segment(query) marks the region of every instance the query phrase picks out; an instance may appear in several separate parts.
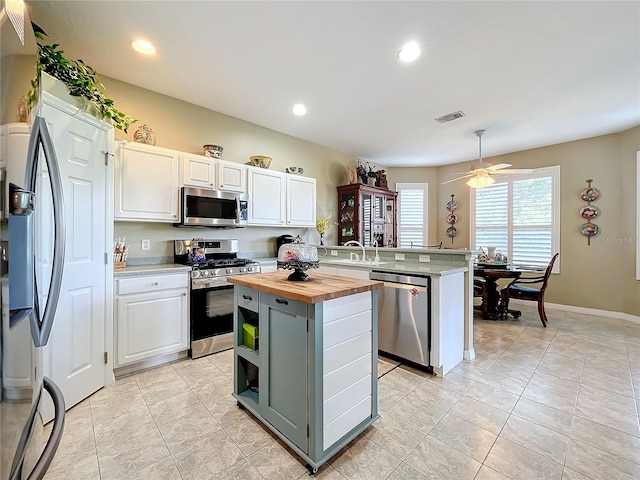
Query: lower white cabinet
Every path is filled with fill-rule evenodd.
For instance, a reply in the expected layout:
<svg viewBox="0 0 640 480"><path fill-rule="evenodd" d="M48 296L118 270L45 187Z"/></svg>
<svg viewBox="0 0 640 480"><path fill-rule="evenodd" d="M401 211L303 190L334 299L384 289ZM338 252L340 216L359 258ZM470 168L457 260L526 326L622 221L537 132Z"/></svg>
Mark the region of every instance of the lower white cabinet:
<svg viewBox="0 0 640 480"><path fill-rule="evenodd" d="M117 278L115 287L116 299L115 366L118 367L161 355L183 351L189 348L189 307L188 272L158 275L143 275Z"/></svg>

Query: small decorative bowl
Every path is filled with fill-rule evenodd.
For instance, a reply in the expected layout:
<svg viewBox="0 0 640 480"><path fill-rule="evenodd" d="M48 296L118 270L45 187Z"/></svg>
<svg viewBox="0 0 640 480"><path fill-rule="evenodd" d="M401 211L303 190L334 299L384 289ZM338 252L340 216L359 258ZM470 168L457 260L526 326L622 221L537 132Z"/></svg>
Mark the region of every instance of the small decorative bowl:
<svg viewBox="0 0 640 480"><path fill-rule="evenodd" d="M287 167L285 168L285 172L291 174L296 174L301 175L304 173L304 169L301 167L297 167L293 166L291 167Z"/></svg>
<svg viewBox="0 0 640 480"><path fill-rule="evenodd" d="M218 145L206 144L207 145L203 145L203 147L204 155L207 156L217 158L222 158L223 147Z"/></svg>
<svg viewBox="0 0 640 480"><path fill-rule="evenodd" d="M250 157L251 165L254 166L267 169L270 167L270 166L272 159L271 157L263 156L252 156Z"/></svg>

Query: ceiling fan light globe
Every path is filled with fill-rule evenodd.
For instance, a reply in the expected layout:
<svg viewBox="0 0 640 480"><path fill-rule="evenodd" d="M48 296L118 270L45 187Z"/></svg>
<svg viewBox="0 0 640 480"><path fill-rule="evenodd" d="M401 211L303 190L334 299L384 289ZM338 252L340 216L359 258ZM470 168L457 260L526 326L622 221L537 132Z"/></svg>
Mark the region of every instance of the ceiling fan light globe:
<svg viewBox="0 0 640 480"><path fill-rule="evenodd" d="M469 187L478 189L479 188L484 188L489 186L496 182L495 180L484 172L472 178L466 182Z"/></svg>

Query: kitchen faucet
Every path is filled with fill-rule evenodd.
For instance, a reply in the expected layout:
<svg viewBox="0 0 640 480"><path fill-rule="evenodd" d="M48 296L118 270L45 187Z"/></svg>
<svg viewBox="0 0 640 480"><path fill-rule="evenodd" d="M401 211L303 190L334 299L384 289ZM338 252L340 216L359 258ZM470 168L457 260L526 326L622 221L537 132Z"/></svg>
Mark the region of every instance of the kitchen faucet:
<svg viewBox="0 0 640 480"><path fill-rule="evenodd" d="M365 249L363 245L359 242L354 240L352 240L344 243L344 246L352 245L356 245L360 247L362 250L362 260L364 263L365 259Z"/></svg>

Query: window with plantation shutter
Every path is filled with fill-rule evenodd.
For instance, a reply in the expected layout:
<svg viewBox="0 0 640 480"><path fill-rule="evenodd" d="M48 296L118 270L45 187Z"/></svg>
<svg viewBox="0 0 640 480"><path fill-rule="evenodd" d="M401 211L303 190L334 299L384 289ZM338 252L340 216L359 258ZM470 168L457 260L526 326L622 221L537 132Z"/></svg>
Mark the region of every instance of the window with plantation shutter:
<svg viewBox="0 0 640 480"><path fill-rule="evenodd" d="M395 188L398 193L398 246L402 248L410 248L412 243L415 245L424 245L427 240L427 200L428 184L414 183L398 183Z"/></svg>
<svg viewBox="0 0 640 480"><path fill-rule="evenodd" d="M512 177L506 176L498 177L492 186L472 191L472 244L476 250L493 246L507 256L510 262L519 265L545 267L555 253L559 251L560 228L559 215L559 192L560 166L535 169L532 173ZM554 264L554 273L559 272L559 263Z"/></svg>

